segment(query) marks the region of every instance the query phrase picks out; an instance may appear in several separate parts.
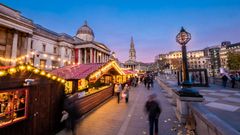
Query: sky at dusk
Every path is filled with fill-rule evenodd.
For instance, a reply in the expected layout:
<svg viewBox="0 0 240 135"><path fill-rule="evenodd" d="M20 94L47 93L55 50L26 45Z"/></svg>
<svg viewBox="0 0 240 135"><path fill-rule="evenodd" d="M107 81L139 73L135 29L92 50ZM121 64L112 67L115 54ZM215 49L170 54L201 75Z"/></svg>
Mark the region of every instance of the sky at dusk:
<svg viewBox="0 0 240 135"><path fill-rule="evenodd" d="M75 36L77 29L87 20L89 25L94 31L96 41L106 44L111 50L116 52L116 56L123 62L127 60L129 55L128 56L131 36L133 36L135 43L135 47L137 54L137 61L152 62L157 54L176 50L180 50L180 46L176 43L175 38L181 27L184 26L186 30L192 34L192 39L188 45L188 50L202 49L205 47L219 44L223 41L230 41L233 43L240 42L240 0L202 0L198 1L194 0L67 0L34 0L30 1L18 0L0 0L1 3L6 5L21 12L23 16L32 19L34 23L39 24L49 29L59 33L66 33L72 36Z"/></svg>

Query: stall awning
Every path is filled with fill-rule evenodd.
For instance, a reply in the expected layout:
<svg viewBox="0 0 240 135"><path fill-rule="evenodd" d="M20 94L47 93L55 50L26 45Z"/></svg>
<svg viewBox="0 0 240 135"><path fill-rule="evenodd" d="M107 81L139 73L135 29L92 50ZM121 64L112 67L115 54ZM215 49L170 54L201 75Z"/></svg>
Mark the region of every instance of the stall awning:
<svg viewBox="0 0 240 135"><path fill-rule="evenodd" d="M95 63L87 64L73 65L60 68L52 71L51 73L55 75L60 76L65 79L68 80L88 79L90 82L94 82L109 71L109 70L114 69L119 75L123 75L125 74L118 65L115 61L110 61L106 63Z"/></svg>
<svg viewBox="0 0 240 135"><path fill-rule="evenodd" d="M124 70L122 71L126 74L137 74L137 72L136 71L128 70Z"/></svg>
<svg viewBox="0 0 240 135"><path fill-rule="evenodd" d="M103 63L96 63L92 64L87 64L73 65L67 66L60 68L57 69L52 71L51 73L55 75L60 76L65 79L67 80L76 79L81 79L85 78L89 75L94 72L102 66L105 64Z"/></svg>

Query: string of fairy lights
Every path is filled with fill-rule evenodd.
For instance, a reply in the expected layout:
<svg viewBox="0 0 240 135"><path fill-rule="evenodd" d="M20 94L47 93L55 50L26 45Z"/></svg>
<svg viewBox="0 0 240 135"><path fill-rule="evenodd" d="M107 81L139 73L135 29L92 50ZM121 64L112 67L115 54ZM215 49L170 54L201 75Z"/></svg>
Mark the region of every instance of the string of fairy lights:
<svg viewBox="0 0 240 135"><path fill-rule="evenodd" d="M35 55L37 55L37 53L33 51L28 54L15 58L11 59L13 58L8 58L0 57L0 61L5 62L17 63L22 64L27 64L29 63L28 60L26 59L30 58L34 58ZM42 54L43 56L43 58L48 59L55 60L59 62L68 63L69 65L71 64L75 65L76 64L80 64L78 63L72 62L69 60L58 58L55 57L47 54ZM49 66L45 65L45 68L60 68L57 66ZM38 64L33 65L33 63L30 63L32 66L36 66L37 67L42 66Z"/></svg>
<svg viewBox="0 0 240 135"><path fill-rule="evenodd" d="M31 72L35 74L40 74L38 75L44 76L48 78L59 82L64 83L66 82L66 80L50 73L47 73L47 72L43 70L30 65L22 64L20 65L18 65L18 66L5 69L0 69L0 77L1 77L14 74L18 72L19 72L23 71L21 72L27 71Z"/></svg>

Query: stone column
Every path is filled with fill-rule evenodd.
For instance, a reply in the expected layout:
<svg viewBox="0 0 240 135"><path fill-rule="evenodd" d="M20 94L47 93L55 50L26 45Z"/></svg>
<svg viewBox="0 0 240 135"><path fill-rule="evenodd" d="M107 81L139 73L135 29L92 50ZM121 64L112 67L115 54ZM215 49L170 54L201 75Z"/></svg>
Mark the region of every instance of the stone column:
<svg viewBox="0 0 240 135"><path fill-rule="evenodd" d="M88 63L87 62L87 48L84 48L84 64Z"/></svg>
<svg viewBox="0 0 240 135"><path fill-rule="evenodd" d="M65 47L61 46L63 47L60 47L60 59L61 59L60 63L60 67L63 67L65 63L64 64L65 56ZM33 61L35 62L35 60ZM35 64L36 63L34 63L34 64Z"/></svg>
<svg viewBox="0 0 240 135"><path fill-rule="evenodd" d="M94 63L98 63L96 61L96 50L94 48L93 52L94 50L94 55L93 60L94 58Z"/></svg>
<svg viewBox="0 0 240 135"><path fill-rule="evenodd" d="M12 48L11 59L14 60L16 59L17 53L17 48L18 38L18 34L15 30L14 34ZM17 65L16 64L16 61L12 61L11 64L13 66Z"/></svg>
<svg viewBox="0 0 240 135"><path fill-rule="evenodd" d="M90 48L90 63L93 63L93 48Z"/></svg>
<svg viewBox="0 0 240 135"><path fill-rule="evenodd" d="M82 53L82 49L80 48L78 49L79 57L78 63L81 64L82 64L82 56L83 58Z"/></svg>
<svg viewBox="0 0 240 135"><path fill-rule="evenodd" d="M28 40L27 43L28 41L27 46L27 53L28 57L26 57L26 62L29 63L30 61L31 52L30 54L31 50L31 45L32 39L30 35L29 35L27 39Z"/></svg>
<svg viewBox="0 0 240 135"><path fill-rule="evenodd" d="M106 55L105 53L104 56L104 62L107 62Z"/></svg>
<svg viewBox="0 0 240 135"><path fill-rule="evenodd" d="M96 60L98 64L99 62L99 54L97 50L96 51Z"/></svg>

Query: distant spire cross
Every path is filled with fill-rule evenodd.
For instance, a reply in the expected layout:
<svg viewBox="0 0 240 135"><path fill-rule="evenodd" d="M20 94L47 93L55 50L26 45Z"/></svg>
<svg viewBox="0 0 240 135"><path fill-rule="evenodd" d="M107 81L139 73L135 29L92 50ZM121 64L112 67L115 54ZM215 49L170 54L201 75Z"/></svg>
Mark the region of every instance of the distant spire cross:
<svg viewBox="0 0 240 135"><path fill-rule="evenodd" d="M84 23L84 25L88 25L87 22L87 20L85 20Z"/></svg>

